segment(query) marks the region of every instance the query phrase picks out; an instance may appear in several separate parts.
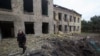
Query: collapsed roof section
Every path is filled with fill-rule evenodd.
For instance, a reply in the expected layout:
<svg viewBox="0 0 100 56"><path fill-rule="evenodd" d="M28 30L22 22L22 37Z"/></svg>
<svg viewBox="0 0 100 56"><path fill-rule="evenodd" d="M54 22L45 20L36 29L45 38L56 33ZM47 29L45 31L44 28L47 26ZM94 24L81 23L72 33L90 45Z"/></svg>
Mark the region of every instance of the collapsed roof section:
<svg viewBox="0 0 100 56"><path fill-rule="evenodd" d="M78 14L79 16L83 16L82 15L75 11L64 7L57 5L52 5L56 8L59 8L65 10Z"/></svg>

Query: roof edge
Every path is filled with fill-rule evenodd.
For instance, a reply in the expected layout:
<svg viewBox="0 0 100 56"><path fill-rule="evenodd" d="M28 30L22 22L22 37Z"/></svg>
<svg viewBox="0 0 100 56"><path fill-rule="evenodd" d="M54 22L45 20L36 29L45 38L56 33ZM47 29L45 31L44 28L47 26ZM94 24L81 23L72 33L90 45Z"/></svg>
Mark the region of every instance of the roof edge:
<svg viewBox="0 0 100 56"><path fill-rule="evenodd" d="M74 10L69 9L55 4L52 6L59 8L70 11L71 12L78 14L80 16L81 16L83 15L79 13Z"/></svg>

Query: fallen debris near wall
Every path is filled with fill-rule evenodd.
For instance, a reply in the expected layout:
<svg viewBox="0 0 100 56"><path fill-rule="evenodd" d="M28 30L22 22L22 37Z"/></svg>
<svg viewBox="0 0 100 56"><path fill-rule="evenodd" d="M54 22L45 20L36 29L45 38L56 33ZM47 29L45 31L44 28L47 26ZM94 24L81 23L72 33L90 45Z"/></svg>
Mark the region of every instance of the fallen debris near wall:
<svg viewBox="0 0 100 56"><path fill-rule="evenodd" d="M83 39L75 41L74 41L67 39L61 39L55 38L57 39L47 39L49 45L45 45L47 44L41 46L41 49L39 50L32 51L29 56L98 56L99 55L100 56L100 54L97 54L95 49L85 40Z"/></svg>
<svg viewBox="0 0 100 56"><path fill-rule="evenodd" d="M66 35L60 34L62 35L51 35L35 36L27 36L27 49L25 53L26 54L21 55L22 50L18 48L20 47L17 46L16 38L14 39L7 39L3 40L0 44L0 56L100 56L100 52L99 50L100 46L100 42L99 42L92 40L92 41L89 39L84 38L79 36L78 38L78 36L74 36Z"/></svg>

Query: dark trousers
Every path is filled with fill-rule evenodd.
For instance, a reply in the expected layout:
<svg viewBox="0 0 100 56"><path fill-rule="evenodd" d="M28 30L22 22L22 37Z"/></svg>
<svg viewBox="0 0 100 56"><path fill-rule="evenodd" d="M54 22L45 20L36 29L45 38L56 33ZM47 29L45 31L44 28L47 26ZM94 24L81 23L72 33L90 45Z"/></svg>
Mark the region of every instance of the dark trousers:
<svg viewBox="0 0 100 56"><path fill-rule="evenodd" d="M21 42L19 42L19 47L23 49L23 55L25 52L26 48L25 43Z"/></svg>

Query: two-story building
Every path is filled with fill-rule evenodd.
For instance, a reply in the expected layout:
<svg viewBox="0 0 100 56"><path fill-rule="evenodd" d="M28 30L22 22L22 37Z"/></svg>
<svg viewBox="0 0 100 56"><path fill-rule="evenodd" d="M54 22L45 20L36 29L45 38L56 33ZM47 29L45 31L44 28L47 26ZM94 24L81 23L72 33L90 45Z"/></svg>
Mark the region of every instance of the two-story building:
<svg viewBox="0 0 100 56"><path fill-rule="evenodd" d="M65 8L57 5L53 5L53 0L0 0L0 38L16 37L17 36L18 30L22 30L26 35L29 34L36 35L47 34L51 34L55 33L59 31L61 31L65 33L80 33L81 31L81 14L77 13L76 11Z"/></svg>
<svg viewBox="0 0 100 56"><path fill-rule="evenodd" d="M0 36L3 38L12 37L16 37L18 32L18 30L22 30L27 34L41 35L42 34L49 34L53 33L53 0L0 0Z"/></svg>
<svg viewBox="0 0 100 56"><path fill-rule="evenodd" d="M64 33L81 33L81 14L80 14L73 10L71 10L67 8L61 6L55 5L54 5L53 9L54 7L53 15L54 13L54 18L53 16L54 20L54 29L55 33L59 32L60 31Z"/></svg>

